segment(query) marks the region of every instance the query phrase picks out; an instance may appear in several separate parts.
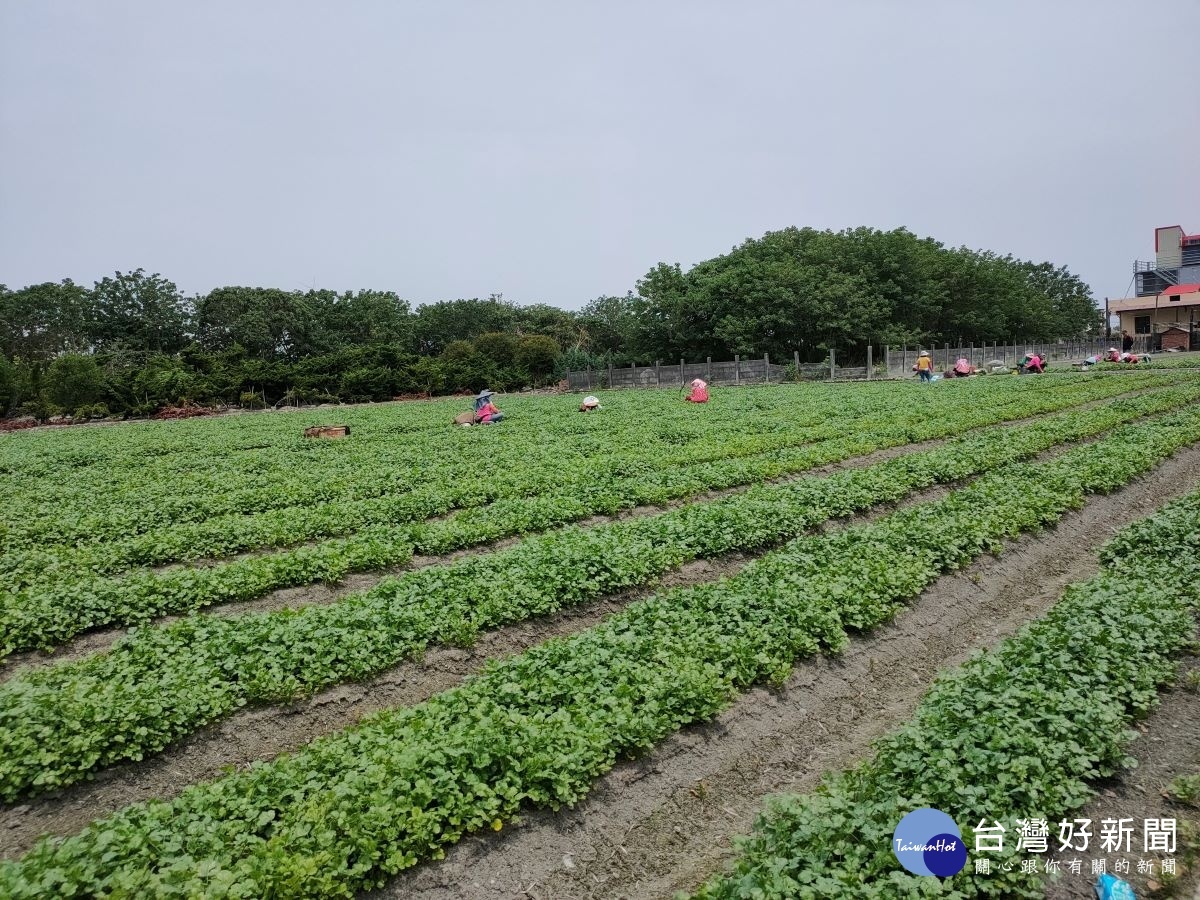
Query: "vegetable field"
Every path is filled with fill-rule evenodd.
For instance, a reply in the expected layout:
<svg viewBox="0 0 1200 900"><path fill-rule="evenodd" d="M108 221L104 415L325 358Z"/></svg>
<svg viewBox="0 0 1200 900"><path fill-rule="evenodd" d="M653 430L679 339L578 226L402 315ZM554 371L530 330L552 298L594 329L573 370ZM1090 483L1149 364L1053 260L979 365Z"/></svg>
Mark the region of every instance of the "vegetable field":
<svg viewBox="0 0 1200 900"><path fill-rule="evenodd" d="M944 880L906 873L891 850L891 832L906 811L933 805L966 827L982 818L1067 817L1120 779L1147 741L1130 739L1195 643L1200 599L1200 377L1165 367L1040 378L991 377L928 385L903 382L762 386L720 390L701 408L665 391L614 392L597 413L578 414L576 396L506 396L500 427L452 428L453 401L236 415L225 418L20 432L0 438L0 897L621 897L1042 896L1063 886L1046 872L964 870ZM1200 752L1170 726L1171 699L1152 738L1168 769L1184 777L1200 769ZM302 430L332 414L351 429L345 440L306 440Z"/></svg>

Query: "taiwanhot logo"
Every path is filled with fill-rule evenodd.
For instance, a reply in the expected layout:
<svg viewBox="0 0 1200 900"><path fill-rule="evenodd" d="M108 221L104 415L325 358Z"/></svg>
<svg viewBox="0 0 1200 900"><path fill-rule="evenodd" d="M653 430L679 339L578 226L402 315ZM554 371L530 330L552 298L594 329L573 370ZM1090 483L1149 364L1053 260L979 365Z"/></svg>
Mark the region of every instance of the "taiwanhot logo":
<svg viewBox="0 0 1200 900"><path fill-rule="evenodd" d="M926 807L917 809L904 816L896 827L893 837L892 848L897 859L906 870L914 875L948 877L961 871L966 863L967 851L958 826L950 816L938 809Z"/></svg>

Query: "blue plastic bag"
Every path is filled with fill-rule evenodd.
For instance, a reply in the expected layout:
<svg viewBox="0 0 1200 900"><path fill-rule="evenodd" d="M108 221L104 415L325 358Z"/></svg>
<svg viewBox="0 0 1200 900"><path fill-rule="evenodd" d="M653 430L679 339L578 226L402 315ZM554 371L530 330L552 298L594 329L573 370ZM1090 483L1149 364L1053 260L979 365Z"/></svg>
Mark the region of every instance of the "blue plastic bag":
<svg viewBox="0 0 1200 900"><path fill-rule="evenodd" d="M1135 895L1132 888L1127 882L1109 874L1100 875L1094 888L1098 900L1135 900Z"/></svg>

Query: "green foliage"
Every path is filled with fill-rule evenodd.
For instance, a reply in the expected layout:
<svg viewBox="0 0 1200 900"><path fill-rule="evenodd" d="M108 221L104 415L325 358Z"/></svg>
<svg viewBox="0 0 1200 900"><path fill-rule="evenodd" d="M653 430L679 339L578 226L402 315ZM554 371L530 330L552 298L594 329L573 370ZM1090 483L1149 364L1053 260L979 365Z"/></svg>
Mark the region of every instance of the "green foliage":
<svg viewBox="0 0 1200 900"><path fill-rule="evenodd" d="M1164 793L1172 802L1200 809L1200 773L1189 775L1182 775L1172 781L1167 787ZM1199 522L1197 528L1200 529Z"/></svg>
<svg viewBox="0 0 1200 900"><path fill-rule="evenodd" d="M139 269L100 280L90 290L66 280L12 290L0 284L0 354L22 364L44 366L62 352L97 352L108 382L105 400L115 411L145 411L185 396L234 404L242 392L261 392L269 405L288 398L324 396L342 400L381 399L396 393L478 390L485 386L513 389L547 383L567 368L742 355L821 359L835 347L843 360L862 360L867 345L1067 338L1099 334L1100 316L1084 283L1064 268L964 248L950 249L901 229L885 232L862 227L836 232L789 228L748 241L685 272L676 264L659 263L637 282L637 294L598 297L576 313L543 304L520 306L498 295L420 305L415 311L393 292L306 290L229 286L187 299L169 279ZM152 387L139 371L152 356L175 356L196 380ZM38 371L17 379L10 405L41 404ZM354 357L389 354L387 362Z"/></svg>
<svg viewBox="0 0 1200 900"><path fill-rule="evenodd" d="M190 896L348 895L429 858L473 831L502 827L524 804L553 808L576 802L622 756L643 751L687 724L711 718L752 683L783 678L796 659L846 645L848 633L876 627L942 573L964 565L1004 539L1047 526L1095 492L1114 490L1200 438L1200 411L1190 409L1150 423L1116 429L1110 436L1046 462L1009 465L940 500L832 534L804 536L716 583L671 590L631 605L593 628L490 664L482 674L415 707L386 711L296 752L188 789L173 800L138 804L93 823L73 838L44 840L20 860L0 864L0 893L12 897L173 893ZM1082 779L1113 771L1121 759L1117 707L1135 713L1151 704L1155 685L1171 673L1169 654L1190 639L1191 624L1175 581L1168 591L1124 582L1103 598L1133 597L1130 604L1090 616L1068 615L1018 648L1036 656L1038 679L1006 680L1025 654L1012 650L1000 660L972 662L964 679L947 681L929 720L955 723L942 729L950 778L925 763L924 731L904 732L885 756L900 788L913 776L949 809L985 807L1008 794L1015 809L1048 811L1082 802ZM972 677L983 687L1028 691L1029 721L1010 714L995 732L1005 751L987 754L977 738L962 744L957 724L969 722ZM859 832L830 848L837 854L888 853L886 840L878 841L881 802ZM1049 777L1028 756L1043 722L1079 738L1043 744ZM344 642L312 647L313 665L343 651ZM207 697L177 710L184 716L209 714ZM211 674L198 659L187 680L202 684ZM65 748L44 744L49 766ZM823 823L844 828L844 818L826 814ZM827 896L838 884L824 884L810 894ZM1083 653L1103 664L1079 667ZM1015 875L1003 886L1021 896ZM868 866L856 878L871 877L881 870ZM888 787L888 816L898 808ZM1083 688L1067 675L1083 671ZM999 769L1003 780L978 777ZM256 635L241 634L250 652ZM922 794L902 793L905 804Z"/></svg>
<svg viewBox="0 0 1200 900"><path fill-rule="evenodd" d="M415 551L441 553L642 505L653 504L786 475L888 447L961 434L971 428L1063 409L1169 380L1146 374L1053 383L1016 379L966 382L956 390L908 397L915 406L896 405L897 385L862 385L834 396L808 386L719 395L701 420L663 393L631 394L601 422L584 422L567 407L539 406L541 421L528 406L506 428L479 444L445 425L453 413L445 406L427 406L419 443L397 445L385 414L361 420L360 438L319 452L297 440L292 422L274 426L290 430L281 447L261 447L261 425L237 422L204 428L196 444L158 452L156 432L144 433L145 455L163 454L157 467L126 451L132 437L113 438L116 457L100 455L96 465L83 470L71 455L44 473L20 452L9 459L6 471L21 473L32 494L0 518L9 549L0 559L7 603L0 607L0 648L51 646L84 629L258 596L266 591L403 563ZM321 544L198 567L154 572L139 568L322 540ZM1167 409L1189 395L1183 387L1114 406L1111 416L1139 415ZM256 448L253 454L213 450L245 428ZM457 511L433 528L413 530L413 522ZM602 431L608 452L596 453L597 431ZM87 490L89 473L104 490ZM186 465L187 483L178 479L177 465ZM756 434L746 435L747 421L757 422ZM1092 416L1087 423L1124 421ZM827 423L832 414L853 425Z"/></svg>
<svg viewBox="0 0 1200 900"><path fill-rule="evenodd" d="M128 273L119 272L96 283L90 294L94 318L95 345L102 349L124 347L156 353L174 353L185 345L188 325L192 314L192 304L184 299L175 284L157 274L148 275L140 268Z"/></svg>
<svg viewBox="0 0 1200 900"><path fill-rule="evenodd" d="M562 349L552 338L542 335L528 335L520 338L516 346L514 355L516 364L529 373L535 385L544 383L554 373L557 361Z"/></svg>
<svg viewBox="0 0 1200 900"><path fill-rule="evenodd" d="M63 352L80 352L89 347L94 311L91 297L87 289L65 278L60 284L50 282L28 286L16 291L0 285L0 352L12 359L31 360L48 360Z"/></svg>
<svg viewBox="0 0 1200 900"><path fill-rule="evenodd" d="M620 333L620 343L605 346L656 357L727 358L735 353L787 357L797 348L805 359L816 361L831 347L857 357L868 344L1005 340L1015 336L1039 340L1099 333L1100 316L1084 283L1065 269L962 248L951 250L930 239L920 239L904 229L885 232L864 228L836 232L789 228L749 241L684 273L677 266L657 265L638 285L638 298L601 298L583 314L598 334Z"/></svg>
<svg viewBox="0 0 1200 900"><path fill-rule="evenodd" d="M93 357L76 354L66 354L55 359L49 366L45 375L45 395L47 400L58 409L70 412L79 407L95 403L102 397L105 387L104 374Z"/></svg>
<svg viewBox="0 0 1200 900"><path fill-rule="evenodd" d="M982 819L1058 818L1081 806L1091 793L1088 783L1111 775L1125 766L1129 724L1156 703L1156 690L1174 675L1173 655L1190 644L1199 596L1200 566L1194 553L1162 566L1164 547L1194 540L1200 529L1200 494L1194 494L1122 532L1105 551L1106 571L1069 589L1044 618L938 681L906 727L876 743L874 758L847 772L828 776L813 794L773 800L741 848L732 872L708 883L696 895L701 898L818 898L842 894L860 897L920 896L931 881L903 873L890 850L891 833L904 811L930 805L949 813L964 830ZM933 894L961 897L1042 897L1041 876L994 868L987 877L972 876L970 859L967 870L932 886ZM1181 779L1168 790L1180 802L1194 802L1197 785ZM1011 841L998 864L1017 857Z"/></svg>
<svg viewBox="0 0 1200 900"><path fill-rule="evenodd" d="M20 382L17 367L6 357L0 354L0 416L4 415L17 399Z"/></svg>
<svg viewBox="0 0 1200 900"><path fill-rule="evenodd" d="M91 768L149 753L246 703L289 701L342 680L366 678L437 643L467 643L479 632L646 584L687 561L776 546L831 518L848 516L937 484L961 481L1066 442L1091 437L1138 418L1200 399L1200 385L1160 392L1082 412L1071 412L1022 425L982 430L949 445L822 478L755 487L745 493L652 516L530 538L516 548L491 555L484 567L476 559L411 572L331 605L240 617L190 618L183 624L137 632L108 653L9 682L0 689L0 760L0 792L62 785L85 776ZM48 738L63 749L53 764L33 749ZM440 541L436 523L415 536L428 547ZM188 678L199 659L211 670L199 683ZM178 712L166 721L159 711L165 703ZM97 718L110 724L103 733L94 728ZM201 711L187 717L180 709Z"/></svg>

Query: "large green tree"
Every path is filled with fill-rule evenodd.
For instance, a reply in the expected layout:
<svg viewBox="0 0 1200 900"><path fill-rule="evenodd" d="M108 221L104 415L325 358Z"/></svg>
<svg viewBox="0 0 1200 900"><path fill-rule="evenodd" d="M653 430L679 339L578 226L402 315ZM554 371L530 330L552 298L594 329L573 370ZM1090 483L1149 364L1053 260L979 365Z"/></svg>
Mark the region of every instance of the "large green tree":
<svg viewBox="0 0 1200 900"><path fill-rule="evenodd" d="M94 312L90 291L67 278L58 283L50 282L33 285L14 291L0 284L0 351L9 357L28 360L48 360L63 352L81 352L90 349L93 342Z"/></svg>
<svg viewBox="0 0 1200 900"><path fill-rule="evenodd" d="M124 346L155 353L172 353L182 348L188 341L193 304L184 298L174 283L156 273L147 275L142 268L126 273L119 272L96 283L90 295L94 312L94 335L96 347L103 349Z"/></svg>

